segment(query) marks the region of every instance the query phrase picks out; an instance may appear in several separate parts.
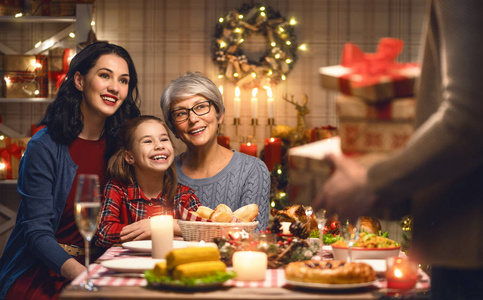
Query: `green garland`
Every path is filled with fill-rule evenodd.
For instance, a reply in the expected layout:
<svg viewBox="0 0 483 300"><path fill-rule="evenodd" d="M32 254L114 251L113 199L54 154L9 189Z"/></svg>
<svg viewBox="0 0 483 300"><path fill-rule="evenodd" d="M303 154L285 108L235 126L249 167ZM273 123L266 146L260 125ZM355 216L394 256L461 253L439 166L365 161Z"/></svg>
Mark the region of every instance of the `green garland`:
<svg viewBox="0 0 483 300"><path fill-rule="evenodd" d="M240 9L231 11L224 17L219 19L216 25L216 37L212 46L214 62L218 65L221 75L231 80L239 86L247 88L274 85L286 79L288 74L292 69L297 59L297 45L293 23L288 21L277 12L268 6L243 4ZM252 34L263 34L266 39L266 49L265 53L258 62L249 60L244 53L244 41Z"/></svg>

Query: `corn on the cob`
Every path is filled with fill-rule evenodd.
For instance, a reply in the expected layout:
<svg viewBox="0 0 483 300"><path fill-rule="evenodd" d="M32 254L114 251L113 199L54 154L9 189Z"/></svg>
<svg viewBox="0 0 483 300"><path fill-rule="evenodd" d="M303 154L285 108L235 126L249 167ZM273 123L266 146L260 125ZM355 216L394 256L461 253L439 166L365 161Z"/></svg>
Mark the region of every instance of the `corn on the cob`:
<svg viewBox="0 0 483 300"><path fill-rule="evenodd" d="M167 274L167 268L166 261L161 261L157 263L156 262L155 268L154 266L153 272L156 276L160 277L162 276L166 276Z"/></svg>
<svg viewBox="0 0 483 300"><path fill-rule="evenodd" d="M215 261L220 260L220 253L217 248L209 247L187 247L189 248L174 249L169 252L166 256L167 268L169 272L179 265L195 262L208 261Z"/></svg>
<svg viewBox="0 0 483 300"><path fill-rule="evenodd" d="M178 265L173 271L172 275L173 279L180 279L188 277L193 278L199 278L216 273L216 271L225 272L226 270L226 266L223 262L219 261L203 261L201 262L195 262Z"/></svg>

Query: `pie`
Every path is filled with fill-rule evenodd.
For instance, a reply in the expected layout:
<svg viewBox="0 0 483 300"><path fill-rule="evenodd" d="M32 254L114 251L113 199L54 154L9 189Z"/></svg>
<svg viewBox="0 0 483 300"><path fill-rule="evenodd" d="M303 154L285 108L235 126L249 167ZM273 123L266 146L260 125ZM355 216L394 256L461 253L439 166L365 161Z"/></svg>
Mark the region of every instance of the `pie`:
<svg viewBox="0 0 483 300"><path fill-rule="evenodd" d="M372 267L367 264L360 262L348 262L336 260L319 261L315 260L307 260L309 261L290 262L285 268L285 275L286 279L293 281L330 284L345 284L362 283L374 281L376 278L376 274Z"/></svg>

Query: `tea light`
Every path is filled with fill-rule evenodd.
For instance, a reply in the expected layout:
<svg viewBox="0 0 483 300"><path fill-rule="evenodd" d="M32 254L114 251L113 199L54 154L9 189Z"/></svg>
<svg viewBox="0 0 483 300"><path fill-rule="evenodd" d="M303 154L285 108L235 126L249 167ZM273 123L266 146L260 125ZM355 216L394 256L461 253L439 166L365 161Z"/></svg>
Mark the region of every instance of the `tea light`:
<svg viewBox="0 0 483 300"><path fill-rule="evenodd" d="M173 217L170 215L160 215L151 217L150 222L151 229L152 249L152 257L158 259L164 259L167 253L172 250L173 246L174 231L173 230Z"/></svg>
<svg viewBox="0 0 483 300"><path fill-rule="evenodd" d="M282 228L282 234L286 235L290 235L291 234L289 229L291 224L291 222L281 222Z"/></svg>
<svg viewBox="0 0 483 300"><path fill-rule="evenodd" d="M418 264L406 257L391 257L386 259L387 271L386 269L387 287L391 289L412 289L415 285L417 281L418 275Z"/></svg>
<svg viewBox="0 0 483 300"><path fill-rule="evenodd" d="M198 242L194 241L193 242L189 242L187 245L187 247L212 247L218 249L218 246L213 242L206 242L202 241Z"/></svg>
<svg viewBox="0 0 483 300"><path fill-rule="evenodd" d="M265 280L265 278L267 267L267 254L263 252L249 251L238 251L233 254L233 270L237 273L236 280L253 281L258 281Z"/></svg>

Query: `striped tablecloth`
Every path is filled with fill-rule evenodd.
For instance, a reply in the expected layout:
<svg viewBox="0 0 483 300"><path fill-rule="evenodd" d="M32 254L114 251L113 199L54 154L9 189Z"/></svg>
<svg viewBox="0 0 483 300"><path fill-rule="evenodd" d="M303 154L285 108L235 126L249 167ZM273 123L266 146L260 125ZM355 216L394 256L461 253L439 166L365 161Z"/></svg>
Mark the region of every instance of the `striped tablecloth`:
<svg viewBox="0 0 483 300"><path fill-rule="evenodd" d="M147 282L145 278L129 277L124 277L112 276L117 273L102 266L101 264L96 263L90 265L90 273L93 283L98 286L146 286ZM266 272L266 276L264 281L244 281L230 280L224 283L226 286L245 287L258 287L262 288L273 287L282 287L288 285L286 282L283 269L268 269ZM140 256L136 253L120 247L112 247L105 252L98 260L103 261L115 259L132 258L134 254L137 257L144 257L148 258L151 256ZM415 289L429 289L430 285L430 279L428 275L420 269L419 271L420 275ZM386 288L387 284L384 277L380 276L373 285L377 288ZM86 278L87 274L84 272L73 281L71 285L80 285ZM322 255L323 259L326 259L327 255L323 253Z"/></svg>

